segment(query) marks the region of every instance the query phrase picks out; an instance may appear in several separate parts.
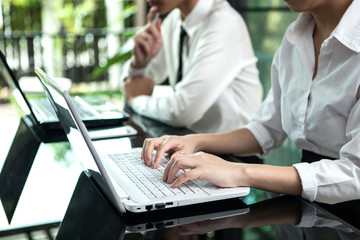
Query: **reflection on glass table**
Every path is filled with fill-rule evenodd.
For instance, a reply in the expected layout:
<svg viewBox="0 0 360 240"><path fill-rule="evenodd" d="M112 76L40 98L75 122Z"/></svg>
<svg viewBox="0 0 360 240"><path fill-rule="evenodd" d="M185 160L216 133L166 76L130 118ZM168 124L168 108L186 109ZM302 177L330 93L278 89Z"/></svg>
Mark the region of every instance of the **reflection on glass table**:
<svg viewBox="0 0 360 240"><path fill-rule="evenodd" d="M38 229L55 231L54 228L57 228L62 220L80 174L84 169L76 157L71 147L69 142L43 143L39 142L35 136L29 131L28 126L20 122L15 138L6 140L13 141L12 150L8 152L7 157L0 162L0 195L1 199L0 216L0 236L11 234L29 232ZM122 141L122 148L130 149L133 146L138 147L139 140L134 140L134 144L128 137L117 141ZM99 147L103 148L108 147L102 140L94 141ZM1 149L6 152L9 149Z"/></svg>
<svg viewBox="0 0 360 240"><path fill-rule="evenodd" d="M5 179L23 179L22 183L23 185L19 192L13 192L16 185L10 186L6 193L11 193L6 198L2 195L2 203L5 211L0 211L0 234L4 234L8 231L15 231L22 228L53 223L59 223L63 217L82 168L75 158L73 153L68 143L56 143L52 144L41 144L34 158L29 160L34 161L29 171L20 172L24 166L21 162L13 163L18 166L18 169L13 168L12 171L2 171L1 174ZM17 185L21 182L11 181ZM17 160L23 160L23 158L17 158ZM1 192L5 190L3 185Z"/></svg>
<svg viewBox="0 0 360 240"><path fill-rule="evenodd" d="M201 204L194 207L184 207L180 210L176 209L161 210L157 212L120 215L108 202L93 183L83 176L79 180L60 228L56 239L60 240L72 238L81 239L177 239L359 239L360 232L357 228L339 221L332 215L313 204L296 197L286 195L273 197L247 206L239 199L226 200L208 204ZM249 234L249 231L255 232L265 225L272 230L264 235Z"/></svg>
<svg viewBox="0 0 360 240"><path fill-rule="evenodd" d="M222 219L211 220L177 227L173 230L180 235L200 235L223 229L251 229L263 226L271 226L273 233L274 239L346 239L360 239L360 231L356 228L343 223L327 212L321 210L308 202L292 196L280 196L249 205L250 210L248 214L244 215L234 216Z"/></svg>

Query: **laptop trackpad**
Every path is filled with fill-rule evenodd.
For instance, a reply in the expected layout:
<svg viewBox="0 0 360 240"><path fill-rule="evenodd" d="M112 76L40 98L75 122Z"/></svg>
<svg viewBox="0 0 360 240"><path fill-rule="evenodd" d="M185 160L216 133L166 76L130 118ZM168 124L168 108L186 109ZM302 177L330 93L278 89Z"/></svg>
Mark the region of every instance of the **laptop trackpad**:
<svg viewBox="0 0 360 240"><path fill-rule="evenodd" d="M209 182L197 179L196 179L192 181L194 182L206 192L211 195L215 196L217 195L221 195L227 193L233 193L241 191L241 192L248 191L248 188L246 187L227 188L225 188L219 187Z"/></svg>

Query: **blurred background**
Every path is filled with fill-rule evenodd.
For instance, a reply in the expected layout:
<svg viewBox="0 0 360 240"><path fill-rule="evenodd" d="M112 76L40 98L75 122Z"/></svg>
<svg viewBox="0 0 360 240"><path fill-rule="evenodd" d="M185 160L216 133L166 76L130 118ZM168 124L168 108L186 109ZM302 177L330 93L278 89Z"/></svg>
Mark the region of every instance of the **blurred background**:
<svg viewBox="0 0 360 240"><path fill-rule="evenodd" d="M71 78L74 87L73 91L82 91L75 88L81 84L91 86L96 85L108 90L118 89L118 75L121 69L121 62L129 58L132 44L131 38L138 28L144 24L148 8L146 0L0 0L0 48L5 54L11 67L18 77L33 75L34 64L40 67L52 76ZM289 10L283 0L229 0L233 7L238 10L247 23L251 36L256 54L259 59L258 65L266 94L270 84L269 72L273 54L279 45L286 28L298 16ZM1 98L8 97L4 81L0 82ZM84 87L83 91L92 91Z"/></svg>

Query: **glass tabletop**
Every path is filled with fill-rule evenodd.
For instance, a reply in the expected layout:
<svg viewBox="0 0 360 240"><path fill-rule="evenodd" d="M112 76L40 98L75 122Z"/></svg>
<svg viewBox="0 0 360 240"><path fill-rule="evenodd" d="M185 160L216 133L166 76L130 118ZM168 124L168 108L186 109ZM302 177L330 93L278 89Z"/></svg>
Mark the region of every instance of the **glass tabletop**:
<svg viewBox="0 0 360 240"><path fill-rule="evenodd" d="M41 143L26 130L17 116L11 114L1 119L0 129L2 133L0 155L1 172L0 177L0 193L3 206L0 210L0 239L150 239L344 239L360 239L359 202L355 201L333 205L311 203L300 198L291 196L281 196L251 188L250 194L242 199L233 199L149 213L120 215L111 205L94 184L85 176L81 165L68 142ZM166 133L177 134L186 134L187 130L173 128L133 114L128 123L140 131L137 137L97 141L96 146L104 148L111 146L108 141L114 141L125 150L141 146L145 136L158 136ZM7 162L11 157L11 165Z"/></svg>

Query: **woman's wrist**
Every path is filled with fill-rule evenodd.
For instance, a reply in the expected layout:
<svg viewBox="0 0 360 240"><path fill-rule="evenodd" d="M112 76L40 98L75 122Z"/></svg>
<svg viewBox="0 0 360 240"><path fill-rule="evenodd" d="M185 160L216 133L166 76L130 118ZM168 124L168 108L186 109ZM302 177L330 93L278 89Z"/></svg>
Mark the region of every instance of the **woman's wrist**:
<svg viewBox="0 0 360 240"><path fill-rule="evenodd" d="M194 151L194 152L203 151L206 149L206 144L208 141L204 134L190 134L186 136L189 140L189 142L193 145Z"/></svg>
<svg viewBox="0 0 360 240"><path fill-rule="evenodd" d="M237 186L250 187L251 187L251 175L252 177L251 170L251 165L253 164L235 163L233 164L237 165L233 168L237 170L233 172L237 175L233 176L235 177Z"/></svg>

